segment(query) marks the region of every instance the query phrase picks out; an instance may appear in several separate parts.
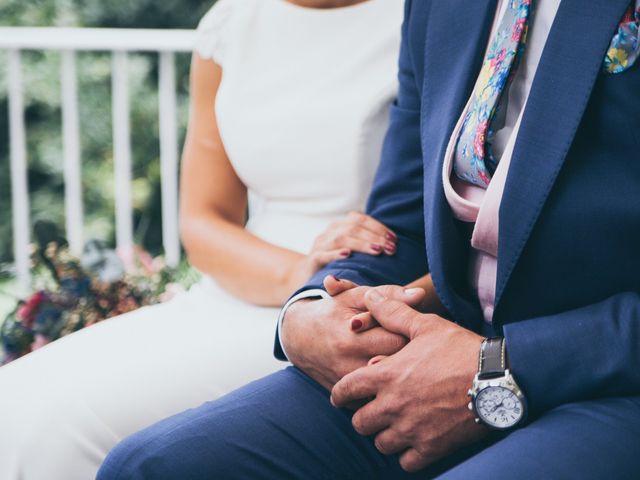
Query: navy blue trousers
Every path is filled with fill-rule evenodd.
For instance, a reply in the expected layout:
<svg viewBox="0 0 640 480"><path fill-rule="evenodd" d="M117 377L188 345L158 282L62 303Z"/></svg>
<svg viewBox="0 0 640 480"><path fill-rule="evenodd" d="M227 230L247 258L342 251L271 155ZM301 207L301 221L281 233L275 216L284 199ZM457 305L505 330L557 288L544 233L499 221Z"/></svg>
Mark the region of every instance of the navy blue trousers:
<svg viewBox="0 0 640 480"><path fill-rule="evenodd" d="M226 396L165 420L122 441L109 455L98 473L97 480L205 480L218 479L283 480L287 479L330 480L437 478L445 480L559 479L604 480L640 479L640 397L604 399L565 405L547 413L527 426L508 435L495 435L482 444L457 453L417 474L409 474L401 470L396 456L384 456L376 451L371 438L361 437L352 429L350 412L336 409L329 404L327 391L296 368L288 368L244 387Z"/></svg>

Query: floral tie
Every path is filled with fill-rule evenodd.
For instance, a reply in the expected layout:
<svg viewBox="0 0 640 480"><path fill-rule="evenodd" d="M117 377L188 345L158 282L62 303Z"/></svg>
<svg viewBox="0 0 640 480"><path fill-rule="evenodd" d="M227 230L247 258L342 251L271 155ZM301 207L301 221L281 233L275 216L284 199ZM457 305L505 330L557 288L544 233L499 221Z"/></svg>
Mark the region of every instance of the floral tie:
<svg viewBox="0 0 640 480"><path fill-rule="evenodd" d="M640 54L640 0L636 0L635 4L632 2L617 30L606 56L603 67L605 72L615 74L624 72L634 64Z"/></svg>
<svg viewBox="0 0 640 480"><path fill-rule="evenodd" d="M507 8L491 43L471 99L470 107L465 117L455 153L454 171L459 178L486 189L497 166L497 162L491 153L491 144L497 121L504 121L504 118L496 118L499 111L500 102L517 68L525 47L532 0L508 0Z"/></svg>

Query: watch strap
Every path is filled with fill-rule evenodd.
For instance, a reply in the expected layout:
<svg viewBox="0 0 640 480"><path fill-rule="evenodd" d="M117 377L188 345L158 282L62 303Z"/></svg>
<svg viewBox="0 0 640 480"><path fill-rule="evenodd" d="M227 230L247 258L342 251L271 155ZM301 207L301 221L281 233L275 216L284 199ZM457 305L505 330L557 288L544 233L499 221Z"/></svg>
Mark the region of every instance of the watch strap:
<svg viewBox="0 0 640 480"><path fill-rule="evenodd" d="M504 337L491 337L493 338L488 338L482 343L480 351L480 359L479 364L478 379L483 380L505 376L506 367L505 360L505 354Z"/></svg>

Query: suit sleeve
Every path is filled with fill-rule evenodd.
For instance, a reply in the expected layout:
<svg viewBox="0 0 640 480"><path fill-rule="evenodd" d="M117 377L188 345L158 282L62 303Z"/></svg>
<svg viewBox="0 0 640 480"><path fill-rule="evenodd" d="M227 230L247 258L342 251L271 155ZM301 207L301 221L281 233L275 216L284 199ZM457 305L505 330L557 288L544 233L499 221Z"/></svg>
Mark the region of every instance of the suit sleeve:
<svg viewBox="0 0 640 480"><path fill-rule="evenodd" d="M420 99L409 46L409 25L411 2L406 2L399 66L399 94L390 111L390 122L383 146L381 159L365 211L398 234L397 251L395 256L356 254L347 259L334 262L314 275L304 289L321 287L323 278L329 274L351 280L361 285L402 284L414 280L427 273L423 207L423 167L420 132Z"/></svg>
<svg viewBox="0 0 640 480"><path fill-rule="evenodd" d="M397 98L390 110L390 122L383 146L381 159L367 205L366 212L394 231L398 235L396 255L392 256L383 255L373 256L356 253L347 259L334 262L319 271L301 288L292 296L296 296L307 290L323 289L322 279L330 274L342 279L348 279L360 285L405 284L426 274L428 270L426 255L423 206L423 163L420 130L420 96L410 49L409 32L411 0L405 3L405 14L402 30L402 38L399 62L399 90ZM277 334L275 345L275 356L281 359L286 359Z"/></svg>
<svg viewBox="0 0 640 480"><path fill-rule="evenodd" d="M559 405L600 397L640 395L640 294L628 292L614 296L602 302L560 314L509 324L504 327L507 351L513 374L528 400L530 411L534 416Z"/></svg>

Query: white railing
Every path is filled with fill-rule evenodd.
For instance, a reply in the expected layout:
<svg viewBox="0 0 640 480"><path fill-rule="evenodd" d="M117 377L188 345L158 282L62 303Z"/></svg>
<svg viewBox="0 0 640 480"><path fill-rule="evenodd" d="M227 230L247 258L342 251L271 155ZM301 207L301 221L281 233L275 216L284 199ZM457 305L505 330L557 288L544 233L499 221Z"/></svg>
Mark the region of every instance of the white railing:
<svg viewBox="0 0 640 480"><path fill-rule="evenodd" d="M83 245L83 208L81 182L81 157L76 64L76 53L80 51L112 51L112 83L113 149L115 184L116 239L118 247L127 247L133 244L131 150L129 114L128 52L157 52L159 56L159 125L162 199L163 243L167 262L173 266L180 260L180 247L178 230L178 150L175 64L175 53L191 51L194 41L194 32L189 30L142 30L120 29L0 27L0 50L8 51L8 84L10 128L10 153L15 264L20 291L26 294L30 284L30 249L29 193L27 183L27 166L26 131L24 110L21 51L26 50L56 50L62 53L61 73L66 233L72 252L80 253Z"/></svg>

